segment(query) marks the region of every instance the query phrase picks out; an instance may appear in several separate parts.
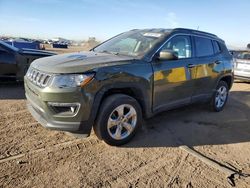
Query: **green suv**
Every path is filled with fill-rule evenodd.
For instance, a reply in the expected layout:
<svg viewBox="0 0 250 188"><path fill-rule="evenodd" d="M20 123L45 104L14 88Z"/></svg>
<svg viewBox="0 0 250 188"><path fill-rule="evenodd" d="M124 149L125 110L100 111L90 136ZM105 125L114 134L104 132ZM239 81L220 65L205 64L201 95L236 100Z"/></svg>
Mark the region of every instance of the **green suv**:
<svg viewBox="0 0 250 188"><path fill-rule="evenodd" d="M93 128L98 137L111 145L119 145L127 143L135 134L142 123L142 119L151 117L159 112L200 101L209 101L211 109L218 112L222 110L227 102L228 94L233 82L233 64L232 57L228 51L223 40L212 34L188 29L178 28L176 29L154 29L132 30L116 36L108 40L87 52L73 53L58 55L35 60L31 65L25 77L25 87L29 110L35 119L46 128L71 132L88 136Z"/></svg>

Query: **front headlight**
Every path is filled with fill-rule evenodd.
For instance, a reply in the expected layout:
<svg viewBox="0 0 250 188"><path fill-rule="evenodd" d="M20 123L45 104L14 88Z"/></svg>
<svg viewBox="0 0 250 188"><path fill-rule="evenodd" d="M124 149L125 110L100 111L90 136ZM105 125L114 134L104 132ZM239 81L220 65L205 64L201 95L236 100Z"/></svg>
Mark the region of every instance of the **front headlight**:
<svg viewBox="0 0 250 188"><path fill-rule="evenodd" d="M58 88L69 88L78 87L82 87L88 83L90 81L91 81L94 76L94 74L67 74L63 75L58 75L54 76L51 85L51 87Z"/></svg>

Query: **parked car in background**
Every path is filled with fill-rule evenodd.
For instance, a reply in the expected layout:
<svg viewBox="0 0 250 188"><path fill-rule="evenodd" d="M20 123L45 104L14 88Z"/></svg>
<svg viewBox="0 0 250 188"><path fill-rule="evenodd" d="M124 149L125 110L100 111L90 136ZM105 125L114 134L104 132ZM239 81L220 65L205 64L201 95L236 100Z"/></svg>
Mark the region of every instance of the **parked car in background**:
<svg viewBox="0 0 250 188"><path fill-rule="evenodd" d="M127 143L135 134L142 123L142 118L149 118L162 111L175 108L199 101L205 101L209 103L212 110L218 112L222 110L227 102L228 94L233 82L233 64L232 57L223 40L212 34L194 30L178 28L179 29L153 29L133 30L121 34L99 45L88 52L65 54L35 60L31 65L25 77L25 89L29 110L35 119L42 125L47 128L83 134L88 137L93 126L96 135L110 145L119 145Z"/></svg>
<svg viewBox="0 0 250 188"><path fill-rule="evenodd" d="M234 59L235 63L234 68L234 74L236 79L242 80L246 80L250 81L250 51L236 51L238 52L234 52Z"/></svg>
<svg viewBox="0 0 250 188"><path fill-rule="evenodd" d="M33 60L43 57L51 56L56 54L51 52L46 51L30 49L20 49L12 46L0 40L0 78L12 77L16 78L16 80L22 81L25 74L29 67L29 66Z"/></svg>

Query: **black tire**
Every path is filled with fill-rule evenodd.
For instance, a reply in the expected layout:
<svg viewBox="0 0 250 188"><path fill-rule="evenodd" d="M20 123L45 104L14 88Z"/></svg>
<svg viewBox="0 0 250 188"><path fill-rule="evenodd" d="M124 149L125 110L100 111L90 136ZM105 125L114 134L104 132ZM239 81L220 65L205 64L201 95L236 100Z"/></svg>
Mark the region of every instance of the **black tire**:
<svg viewBox="0 0 250 188"><path fill-rule="evenodd" d="M142 121L142 115L141 108L137 101L133 98L127 95L121 94L115 94L106 98L102 103L100 107L99 111L94 127L94 131L98 138L102 140L108 144L113 146L117 146L125 144L129 142L134 136L137 131L141 125ZM136 117L137 117L132 130L127 137L126 137L122 139L115 139L112 137L111 128L108 128L108 121L111 116L115 113L116 113L116 109L123 105L125 105L123 112L124 116L125 117L124 113L126 109L126 105L129 105L135 114L136 111ZM126 132L127 131L123 126L122 130ZM115 125L115 126L117 130L118 125ZM132 121L132 119L126 121Z"/></svg>
<svg viewBox="0 0 250 188"><path fill-rule="evenodd" d="M229 88L227 83L224 81L220 81L217 86L216 89L216 90L213 95L210 102L210 107L212 111L218 112L222 111L226 104L228 99ZM226 90L226 95L225 95L226 97L223 103L223 105L218 105L217 100L216 102L216 98L219 94L219 91L218 90L222 88L225 88Z"/></svg>

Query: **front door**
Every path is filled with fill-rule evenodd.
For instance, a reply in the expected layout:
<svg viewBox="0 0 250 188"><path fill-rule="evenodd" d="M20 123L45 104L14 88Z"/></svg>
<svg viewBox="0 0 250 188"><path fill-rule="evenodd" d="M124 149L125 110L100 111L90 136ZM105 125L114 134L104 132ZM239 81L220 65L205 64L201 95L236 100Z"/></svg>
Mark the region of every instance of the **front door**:
<svg viewBox="0 0 250 188"><path fill-rule="evenodd" d="M179 35L172 38L163 46L161 50L170 50L175 51L178 55L178 60L168 60L164 61L156 59L152 63L153 68L154 72L154 81L153 104L153 111L160 111L165 109L169 109L186 104L190 103L195 83L195 69L194 65L192 45L191 41L191 37L187 35Z"/></svg>

